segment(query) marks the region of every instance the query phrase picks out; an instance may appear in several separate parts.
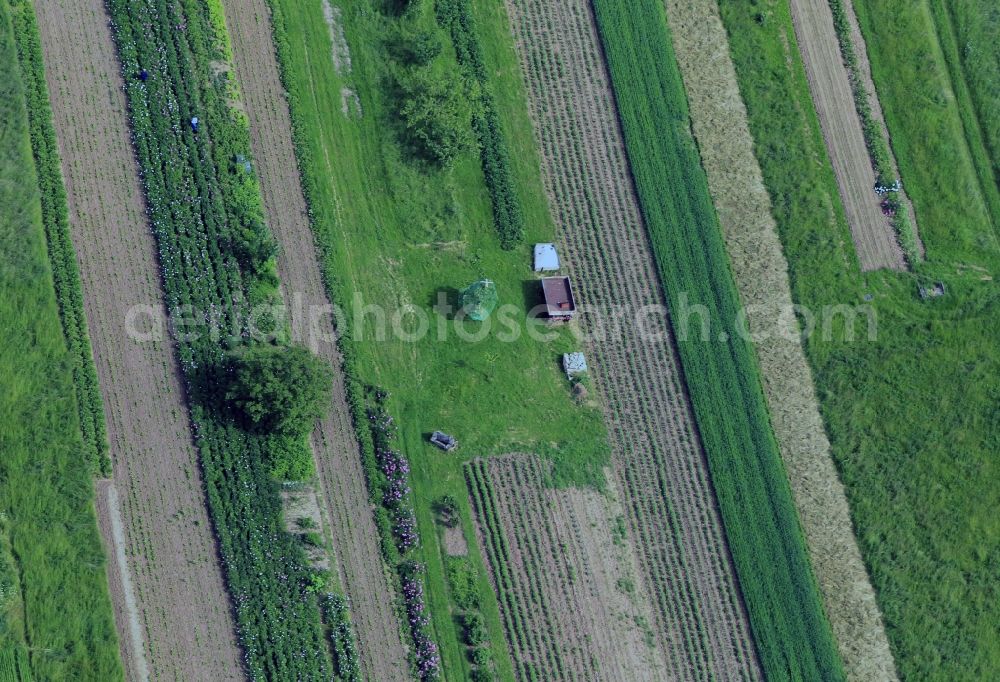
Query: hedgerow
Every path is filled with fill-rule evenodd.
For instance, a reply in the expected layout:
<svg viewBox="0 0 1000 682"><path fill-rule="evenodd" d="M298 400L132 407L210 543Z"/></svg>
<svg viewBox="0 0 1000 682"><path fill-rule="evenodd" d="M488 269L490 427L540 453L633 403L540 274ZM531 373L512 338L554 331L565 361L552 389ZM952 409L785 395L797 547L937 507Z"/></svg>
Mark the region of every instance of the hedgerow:
<svg viewBox="0 0 1000 682"><path fill-rule="evenodd" d="M840 680L845 677L821 603L780 455L773 435L753 349L740 330L740 302L690 124L682 81L674 56L663 5L656 0L634 0L628 3L595 0L593 5L623 129L630 165L670 310L679 311L681 295L706 308L714 333L712 338L691 338L676 315L671 316L688 388L724 522L726 533L765 677L786 679Z"/></svg>
<svg viewBox="0 0 1000 682"><path fill-rule="evenodd" d="M382 542L383 552L398 574L410 636L414 646L413 657L418 676L423 680L434 680L440 676L440 658L437 646L431 637L430 618L424 596L424 567L407 557L419 545L419 540L409 481L409 464L405 456L395 448L397 432L394 420L383 407L388 394L378 389L370 389L369 394L368 421L371 437L371 450L364 453L367 459L374 457L377 471L369 471L370 491L382 508L380 531L383 535Z"/></svg>
<svg viewBox="0 0 1000 682"><path fill-rule="evenodd" d="M33 6L26 0L9 0L13 30L23 77L27 102L29 131L41 195L42 217L62 326L68 349L74 358L73 381L77 398L80 426L87 453L96 471L105 476L111 473L104 413L83 304L82 288L70 231L67 201L45 78L40 39Z"/></svg>
<svg viewBox="0 0 1000 682"><path fill-rule="evenodd" d="M156 240L168 309L196 311L230 333L224 340L205 332L177 339L177 351L187 380L193 430L200 453L209 507L218 539L248 673L252 679L330 680L330 659L316 594L314 576L300 545L283 528L281 499L269 466L273 459L271 435L245 431L221 405L223 388L205 378L225 364L226 352L249 339L248 306L273 300L276 290L274 260L276 245L265 224L257 179L238 158L251 158L247 119L228 104L239 92L226 73L213 72L212 63L227 58L229 50L218 11L195 0L172 3L165 0L108 0L107 5L124 77L133 137L152 230ZM281 343L282 326L274 319L256 322Z"/></svg>
<svg viewBox="0 0 1000 682"><path fill-rule="evenodd" d="M466 71L469 78L475 82L478 102L473 114L472 124L479 143L485 182L491 198L495 224L502 248L511 250L524 241L524 217L513 179L505 135L489 88L487 71L468 0L437 0L435 6L438 23L450 33L458 61Z"/></svg>

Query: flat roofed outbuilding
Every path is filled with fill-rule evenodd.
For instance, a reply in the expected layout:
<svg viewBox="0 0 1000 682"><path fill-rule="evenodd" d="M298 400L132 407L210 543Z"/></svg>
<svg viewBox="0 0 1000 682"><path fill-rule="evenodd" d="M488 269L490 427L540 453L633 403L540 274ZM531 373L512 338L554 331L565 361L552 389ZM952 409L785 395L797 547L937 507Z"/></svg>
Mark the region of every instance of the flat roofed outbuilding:
<svg viewBox="0 0 1000 682"><path fill-rule="evenodd" d="M562 319L568 319L574 316L576 312L576 304L569 277L560 276L558 277L546 277L541 280L547 315L551 318Z"/></svg>
<svg viewBox="0 0 1000 682"><path fill-rule="evenodd" d="M537 272L552 271L557 271L560 266L559 257L554 245L550 243L541 243L534 246L534 269Z"/></svg>

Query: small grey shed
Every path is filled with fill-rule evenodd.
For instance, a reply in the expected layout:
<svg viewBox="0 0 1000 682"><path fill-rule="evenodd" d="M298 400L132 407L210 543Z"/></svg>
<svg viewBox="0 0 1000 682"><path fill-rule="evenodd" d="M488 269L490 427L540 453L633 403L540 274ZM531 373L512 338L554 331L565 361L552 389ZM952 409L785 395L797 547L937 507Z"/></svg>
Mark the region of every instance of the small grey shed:
<svg viewBox="0 0 1000 682"><path fill-rule="evenodd" d="M588 369L585 357L581 351L563 354L563 367L567 377L571 378L574 376L587 373Z"/></svg>
<svg viewBox="0 0 1000 682"><path fill-rule="evenodd" d="M559 258L556 250L554 244L548 243L535 244L534 251L534 272L557 271L560 266Z"/></svg>

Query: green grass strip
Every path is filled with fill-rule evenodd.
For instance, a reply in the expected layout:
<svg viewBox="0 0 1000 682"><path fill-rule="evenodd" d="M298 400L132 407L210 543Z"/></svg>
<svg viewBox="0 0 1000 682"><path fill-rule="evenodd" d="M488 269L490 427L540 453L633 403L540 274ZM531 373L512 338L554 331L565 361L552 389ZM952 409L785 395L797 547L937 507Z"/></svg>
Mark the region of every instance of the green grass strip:
<svg viewBox="0 0 1000 682"><path fill-rule="evenodd" d="M696 146L690 131L686 98L672 49L663 6L656 0L634 0L628 3L594 0L595 13L611 74L631 167L670 308L678 312L683 294L690 303L705 306L713 326L710 339L678 338L678 347L731 549L764 673L770 679L841 680L844 674L820 600L785 473L771 428L753 348L738 332L739 299ZM679 338L683 334L676 314L671 318Z"/></svg>
<svg viewBox="0 0 1000 682"><path fill-rule="evenodd" d="M59 154L53 125L37 23L32 4L26 0L10 0L11 20L25 87L30 138L41 194L42 217L60 316L67 345L74 358L73 379L77 398L80 425L87 453L96 471L107 477L111 472L104 413L84 310L81 283L70 233L67 200L62 178Z"/></svg>
<svg viewBox="0 0 1000 682"><path fill-rule="evenodd" d="M95 516L91 461L84 458L72 369L76 358L66 345L46 246L39 184L33 161L27 107L7 1L0 2L0 151L0 390L0 651L10 652L3 657L4 674L16 680L122 680L122 671L103 554Z"/></svg>

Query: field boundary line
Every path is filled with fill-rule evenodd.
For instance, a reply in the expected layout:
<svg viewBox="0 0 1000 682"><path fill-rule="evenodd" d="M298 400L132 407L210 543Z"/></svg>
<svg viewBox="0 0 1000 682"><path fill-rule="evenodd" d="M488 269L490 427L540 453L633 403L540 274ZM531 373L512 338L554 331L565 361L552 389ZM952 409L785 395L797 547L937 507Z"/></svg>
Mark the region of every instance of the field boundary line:
<svg viewBox="0 0 1000 682"><path fill-rule="evenodd" d="M104 529L107 540L109 557L108 572L117 579L121 586L123 598L123 611L122 616L127 621L128 645L132 655L123 662L134 667L134 674L143 682L150 680L149 668L145 654L145 647L137 602L125 551L125 533L120 509L117 489L112 479L97 481L97 505L99 510L103 507L106 512L108 527ZM99 519L104 515L98 514Z"/></svg>

